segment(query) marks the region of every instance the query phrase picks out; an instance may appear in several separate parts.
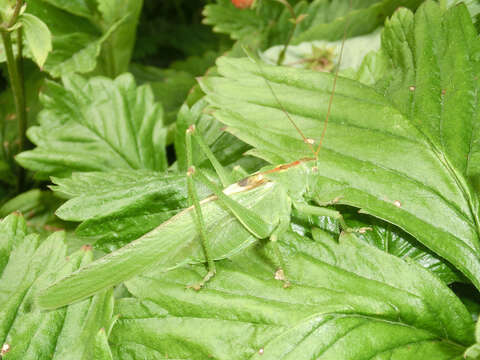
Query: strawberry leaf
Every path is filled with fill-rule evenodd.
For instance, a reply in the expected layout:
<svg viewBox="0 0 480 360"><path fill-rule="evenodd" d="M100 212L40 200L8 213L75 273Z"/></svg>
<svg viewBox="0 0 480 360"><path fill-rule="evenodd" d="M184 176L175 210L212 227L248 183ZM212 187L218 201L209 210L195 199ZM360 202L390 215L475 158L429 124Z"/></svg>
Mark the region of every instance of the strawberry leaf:
<svg viewBox="0 0 480 360"><path fill-rule="evenodd" d="M76 230L76 234L95 242L95 247L109 252L143 235L188 206L185 175L168 175L142 170L117 171L80 173L76 173L70 178L53 178L53 182L58 186L51 187L54 191L70 199L59 208L56 213L62 220L82 222ZM200 194L204 196L209 195L205 188L199 187Z"/></svg>
<svg viewBox="0 0 480 360"><path fill-rule="evenodd" d="M36 149L19 154L16 159L25 167L45 175L67 175L74 171L103 171L115 169L146 169L162 171L166 169L167 163L165 151L165 143L166 131L163 127L161 105L154 102L152 91L146 86L136 87L133 77L129 74L124 74L114 80L98 77L87 80L77 75L73 75L63 78L63 86L50 82L47 90L42 99L44 109L39 115L40 126L31 127L28 131L29 139L37 145Z"/></svg>
<svg viewBox="0 0 480 360"><path fill-rule="evenodd" d="M469 182L469 176L474 175L478 155L476 97L479 41L465 6L457 6L443 13L437 5L429 1L418 10L415 16L406 9L399 10L387 24L382 38L382 50L389 52L395 72L375 87L339 77L323 148L319 154L318 167L322 171L308 180L312 187L310 196L320 204L334 200L360 208L364 212L394 223L460 270L480 289L480 243L478 195ZM255 147L254 154L275 164L313 156L283 113L277 98L307 136L319 142L332 87L333 76L288 68L259 66L247 60L222 58L217 62L223 78L205 78L202 83L208 99L217 109L215 116L236 136ZM287 183L297 169L271 175ZM446 29L452 27L463 36L451 36ZM272 94L264 80L269 81L277 97Z"/></svg>
<svg viewBox="0 0 480 360"><path fill-rule="evenodd" d="M199 280L204 272L203 268L180 269L160 278L154 274L135 278L126 283L128 291L139 299L123 299L117 308L120 318L112 331L111 340L118 358L123 359L134 350L139 357L152 358L184 358L201 359L210 357L220 359L346 359L350 360L370 358L409 359L461 359L462 353L474 340L474 324L467 310L455 295L440 281L418 265L391 256L349 235L342 235L339 243L324 235L320 243L290 234L278 243L280 251L288 256L287 275L291 283L290 289L283 288L282 283L273 279L274 270L265 257L273 254L273 248L260 246L241 256L222 262L215 278L200 292L185 290L185 285Z"/></svg>
<svg viewBox="0 0 480 360"><path fill-rule="evenodd" d="M85 248L67 257L63 231L55 233L42 242L36 234L26 235L26 223L18 214L7 216L0 224L0 296L0 341L2 345L2 359L37 359L41 358L58 359L72 358L79 359L91 359L93 346L98 330L103 327L109 328L112 323L113 303L112 291L104 292L80 303L49 312L41 311L35 300L38 291L56 278L64 276L81 266L88 264L92 259L92 253L89 248Z"/></svg>

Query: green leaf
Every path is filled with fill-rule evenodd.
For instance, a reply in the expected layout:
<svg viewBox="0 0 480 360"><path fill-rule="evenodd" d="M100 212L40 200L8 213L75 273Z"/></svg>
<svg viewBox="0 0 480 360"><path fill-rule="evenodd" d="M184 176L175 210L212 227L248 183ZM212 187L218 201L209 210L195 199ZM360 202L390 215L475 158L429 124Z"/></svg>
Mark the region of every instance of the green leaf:
<svg viewBox="0 0 480 360"><path fill-rule="evenodd" d="M358 238L379 249L389 254L396 256L405 260L412 260L421 266L429 270L447 284L458 282L465 281L465 278L449 264L428 249L411 236L395 226L379 219L363 214L358 214L350 208L340 207L339 210L342 214L348 227L354 229L367 229L364 233L355 233ZM342 229L339 222L325 216L316 216L304 214L295 209L292 213L293 214L291 227L297 234L313 236L316 232L317 228L327 231L333 234L339 235Z"/></svg>
<svg viewBox="0 0 480 360"><path fill-rule="evenodd" d="M54 36L53 41L53 50L44 68L52 77L59 77L74 73L87 73L93 71L97 65L97 58L100 54L102 48L102 44L106 41L115 30L118 23L101 37L94 37L89 34L83 33L72 33Z"/></svg>
<svg viewBox="0 0 480 360"><path fill-rule="evenodd" d="M213 26L213 31L221 33L229 34L231 38L237 40L249 35L253 32L257 32L262 26L262 19L256 15L254 10L249 9L240 11L228 0L220 0L215 4L211 4L206 6L203 12L204 18L203 23Z"/></svg>
<svg viewBox="0 0 480 360"><path fill-rule="evenodd" d="M311 3L305 13L309 15L300 23L293 40L294 45L302 42L322 39L333 40L338 40L342 38L346 26L348 26L348 33L351 37L370 33L384 23L385 19L392 15L399 7L415 10L424 0L410 0L406 1L392 0L363 1L353 2L345 0L330 2L332 1L318 0Z"/></svg>
<svg viewBox="0 0 480 360"><path fill-rule="evenodd" d="M465 281L465 278L459 273L449 264L416 241L413 237L390 224L381 221L377 219L372 219L368 222L362 221L358 218L352 218L351 220L347 220L347 224L353 228L370 227L372 229L362 234L358 234L357 237L378 248L388 253L406 260L409 259L414 261L423 267L429 270L437 276L447 284L450 284L457 281Z"/></svg>
<svg viewBox="0 0 480 360"><path fill-rule="evenodd" d="M475 111L476 97L470 92L477 88L478 82L473 75L480 70L480 42L476 40L477 34L463 5L452 8L443 17L440 8L431 2L427 2L413 19L411 12L400 11L386 28L383 37L383 47L394 67L387 79L389 85L386 89L388 96L400 111L410 119L412 123L421 130L432 144L432 150L446 154L448 159L444 161L451 171L469 176L480 172L480 131L478 127L478 116ZM413 63L417 64L414 69L409 66ZM458 84L459 90L451 84ZM405 46L405 39L408 48L401 49ZM400 53L398 49L406 50Z"/></svg>
<svg viewBox="0 0 480 360"><path fill-rule="evenodd" d="M477 29L478 29L479 25L480 15L480 4L478 1L474 0L446 0L446 5L449 7L455 6L461 3L468 7L467 8Z"/></svg>
<svg viewBox="0 0 480 360"><path fill-rule="evenodd" d="M109 252L143 235L188 206L186 186L186 176L182 174L168 175L142 170L121 170L105 172L74 173L70 179L53 178L53 182L58 186L51 187L54 191L71 199L61 206L56 213L60 218L70 221L82 221L76 231L77 235L95 242L95 247ZM204 197L209 194L205 187L199 187L200 196Z"/></svg>
<svg viewBox="0 0 480 360"><path fill-rule="evenodd" d="M81 16L87 18L93 17L93 6L96 0L42 0L42 1L50 4L57 8L61 9L65 11L74 15Z"/></svg>
<svg viewBox="0 0 480 360"><path fill-rule="evenodd" d="M52 36L46 24L37 17L27 13L23 13L19 19L19 21L22 25L24 31L26 43L27 43L35 61L41 69L42 68L48 56L52 49Z"/></svg>
<svg viewBox="0 0 480 360"><path fill-rule="evenodd" d="M464 354L464 358L470 360L476 360L480 359L480 321L477 321L476 327L475 334L476 343L468 348L465 352Z"/></svg>
<svg viewBox="0 0 480 360"><path fill-rule="evenodd" d="M114 26L117 22L122 21L116 29L103 44L101 63L103 69L102 73L107 75L113 78L127 71L131 58L136 36L136 30L143 3L143 0L128 0L120 2L113 0L98 0L98 10L101 14L103 20L102 25L104 32L108 32L108 29Z"/></svg>
<svg viewBox="0 0 480 360"><path fill-rule="evenodd" d="M149 66L145 66L137 64L133 64L130 69L139 84L147 84L151 87L156 100L161 101L165 111L165 124L171 124L176 121L178 110L187 97L190 90L195 84L195 77L191 74L182 71L178 71L171 69L165 69Z"/></svg>
<svg viewBox="0 0 480 360"><path fill-rule="evenodd" d="M17 155L16 160L25 167L45 175L67 175L74 171L104 171L118 169L147 169L161 171L166 170L165 140L166 132L163 126L161 105L154 102L152 91L146 86L136 87L133 77L129 74L124 74L114 80L98 77L88 80L76 75L63 77L63 86L50 82L42 100L45 109L39 115L40 126L31 127L28 131L28 137L38 148Z"/></svg>
<svg viewBox="0 0 480 360"><path fill-rule="evenodd" d="M41 305L46 308L55 308L89 296L153 268L163 272L190 263L204 262L204 254L193 216L193 208L191 207L179 213L150 232L117 251L113 252L66 278L55 283L46 289L39 299ZM207 236L214 259L228 258L250 246L257 240L216 197L212 196L202 201L202 211L204 215ZM250 190L235 184L225 190L231 198L257 214L273 228L289 216L290 204L282 188L272 183L265 183Z"/></svg>
<svg viewBox="0 0 480 360"><path fill-rule="evenodd" d="M91 359L92 350L97 332L102 327L109 328L112 322L113 304L112 292L108 291L77 304L50 312L42 312L35 301L38 291L56 278L64 276L92 260L92 253L89 248L85 248L67 257L63 232L57 232L42 242L36 234L26 235L26 222L19 215L11 215L0 222L0 246L1 250L0 255L0 334L0 342L7 351L2 353L4 359L67 359Z"/></svg>
<svg viewBox="0 0 480 360"><path fill-rule="evenodd" d="M335 201L360 208L364 212L397 225L462 272L480 289L480 256L478 196L466 178L475 171L478 156L477 101L475 96L478 86L479 42L468 13L463 5L453 8L443 14L433 2L427 2L413 15L406 9L401 10L388 22L383 35L382 48L392 56L391 63L396 64L379 90L348 79L339 78L326 135L317 165L320 172L314 173L307 179L310 188L309 197L320 204ZM217 108L213 116L227 125L227 130L256 148L253 153L273 163L283 163L313 156L287 119L276 99L280 101L307 137L320 141L334 76L287 68L259 66L247 60L222 58L217 62L223 78L207 77L201 81L208 100ZM290 171L278 172L270 177L287 184L298 169L294 167ZM265 78L269 81L276 97L266 85Z"/></svg>
<svg viewBox="0 0 480 360"><path fill-rule="evenodd" d="M59 77L73 73L88 73L93 71L97 66L97 59L101 52L103 43L109 39L117 30L122 23L123 19L118 20L107 28L101 30L95 21L95 15L92 11L89 16L84 12L85 8L81 11L77 1L68 6L65 1L58 0L52 0L47 3L42 0L30 0L28 3L28 13L34 15L44 22L48 27L52 35L52 51L45 62L44 70L54 77Z"/></svg>
<svg viewBox="0 0 480 360"><path fill-rule="evenodd" d="M160 278L157 273L132 279L126 283L129 292L139 299L122 299L116 309L120 317L113 330L110 341L118 359L128 359L133 351L138 358L225 359L372 359L460 359L465 348L474 341L474 324L467 310L459 300L443 283L416 264L398 259L360 241L352 235L342 235L339 243L326 235L320 243L290 234L278 243L280 252L288 255L287 275L292 284L288 289L283 288L282 283L273 278L274 269L269 260L275 251L270 247L259 246L244 255L219 263L217 275L199 292L185 290L185 285L200 279L204 272L203 268L180 269Z"/></svg>

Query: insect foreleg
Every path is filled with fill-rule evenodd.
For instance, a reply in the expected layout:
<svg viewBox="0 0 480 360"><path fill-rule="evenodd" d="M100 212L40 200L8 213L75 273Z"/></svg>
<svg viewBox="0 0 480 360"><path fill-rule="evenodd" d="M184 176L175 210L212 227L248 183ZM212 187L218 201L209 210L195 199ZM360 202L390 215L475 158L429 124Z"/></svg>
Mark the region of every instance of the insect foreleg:
<svg viewBox="0 0 480 360"><path fill-rule="evenodd" d="M208 273L200 283L189 286L196 290L200 290L203 285L214 276L216 271L214 262L210 254L211 254L206 234L206 229L201 208L193 178L195 171L195 167L193 166L193 162L191 137L191 133L187 130L186 135L186 149L188 170L187 173L187 182L188 194L194 207L195 213L194 219L197 230L199 234L208 268Z"/></svg>
<svg viewBox="0 0 480 360"><path fill-rule="evenodd" d="M261 216L237 202L224 193L223 189L219 187L206 176L201 169L196 168L193 164L192 143L192 137L196 129L192 125L186 132L186 149L188 170L187 173L187 183L189 196L195 211L195 224L201 241L208 267L208 273L200 283L190 286L195 289L198 290L210 279L215 275L215 265L212 258L209 244L206 233L206 228L197 192L195 187L194 178L206 185L229 210L236 218L251 234L260 239L266 238L272 235L277 224L271 224L263 220ZM229 177L224 171L220 164L203 140L200 134L195 134L195 139L210 160L217 171L223 172L222 181L227 185L229 181ZM258 184L263 183L267 180L261 175L249 177L247 180L254 179Z"/></svg>
<svg viewBox="0 0 480 360"><path fill-rule="evenodd" d="M228 174L215 156L211 150L205 142L202 136L196 130L195 125L191 125L187 131L187 136L193 137L203 152L207 157L213 166L217 174L218 175L223 186L226 187L232 183L233 183L232 177ZM193 166L193 159L192 164Z"/></svg>

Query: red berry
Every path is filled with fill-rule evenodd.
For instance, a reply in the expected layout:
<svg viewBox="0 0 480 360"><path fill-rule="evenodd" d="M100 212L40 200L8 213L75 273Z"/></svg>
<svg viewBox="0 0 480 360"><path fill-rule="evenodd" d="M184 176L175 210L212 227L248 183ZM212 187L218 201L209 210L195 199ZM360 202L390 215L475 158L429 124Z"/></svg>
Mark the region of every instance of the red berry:
<svg viewBox="0 0 480 360"><path fill-rule="evenodd" d="M250 8L255 0L231 0L233 4L236 8L243 9Z"/></svg>

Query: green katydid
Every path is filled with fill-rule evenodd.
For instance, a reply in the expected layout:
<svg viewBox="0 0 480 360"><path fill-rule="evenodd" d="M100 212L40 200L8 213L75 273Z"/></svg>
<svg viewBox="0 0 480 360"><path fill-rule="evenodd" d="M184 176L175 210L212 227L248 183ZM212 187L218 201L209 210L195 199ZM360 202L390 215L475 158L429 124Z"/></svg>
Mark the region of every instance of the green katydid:
<svg viewBox="0 0 480 360"><path fill-rule="evenodd" d="M440 83L428 89L395 82L391 90L400 99L398 104L374 88L355 81L339 78L339 90L335 100L335 127L329 126L329 144L325 144L320 157L293 161L310 155L298 146L298 136L290 144L282 141L287 130L285 124L274 124L263 132L254 130L263 126L258 120L278 115L283 103L294 114L296 123L321 138L322 129L315 123L318 113L325 113L329 100L313 105L313 99L327 96L336 77L276 67L265 67L263 72L247 61L239 59L219 59L219 69L224 78L204 79L203 86L211 103L222 110L215 114L236 135L255 146L255 152L277 164L288 163L267 169L225 188L226 203L214 195L183 211L143 237L97 261L46 289L40 299L40 304L47 308L57 307L83 298L155 267L165 271L185 264L206 262L195 222L195 209L201 208L210 262L232 256L254 243L261 234L243 225L252 213L258 224L265 225L266 237L275 239L289 224L292 205L302 211L341 216L332 210L315 206L332 199L340 203L355 206L365 212L398 225L460 270L480 289L478 196L470 187L460 165L464 156L448 157L444 148L452 142L441 145L414 116L416 110L410 106L415 92L438 90L437 94L445 95ZM476 34L467 11L462 7L454 7L444 15L438 13L439 7L430 1L415 15L422 26L430 17L425 15L432 11L445 22L461 22L457 32L469 34L464 42L474 41ZM471 79L476 67L454 69L448 68L449 85L445 94L453 96L448 104L460 103L452 89L466 87L464 77ZM393 25L409 21L410 36L424 39L428 34L415 30L413 15L401 9ZM476 59L455 56L455 44L463 37L447 37L451 44L444 58L462 60L469 64ZM429 50L432 42L417 41L415 54L425 61L432 61ZM424 82L437 75L419 65L418 78ZM265 74L275 89L273 97L283 99L280 103L264 90ZM439 38L445 39L444 28L436 25L432 26ZM398 29L392 25L386 29L391 40ZM461 128L457 123L445 129L454 134ZM312 147L312 141L304 137L305 148ZM237 90L246 84L248 88L240 95ZM276 146L282 146L282 154L275 154ZM336 143L332 132L344 141ZM231 201L235 201L236 211L231 211ZM426 103L421 110L433 110ZM265 136L279 140L272 144ZM290 97L295 96L295 101L287 102ZM237 209L241 204L239 220Z"/></svg>
<svg viewBox="0 0 480 360"><path fill-rule="evenodd" d="M233 184L230 178L193 126L186 131L186 140L188 169L187 176L188 193L192 201L192 206L179 213L155 229L124 247L103 257L45 289L39 297L39 304L45 308L53 308L65 305L89 296L101 290L118 284L138 274L143 273L153 268L168 270L185 264L207 262L209 271L202 282L190 286L198 291L215 273L215 260L227 258L241 251L259 239L269 238L274 241L289 228L292 206L308 214L332 217L339 221L344 230L349 230L339 212L328 208L310 205L315 199L305 199L303 195L310 191L309 185L314 183L310 178L318 175L317 159L326 130L338 76L338 66L336 73L332 75L333 83L321 137L315 150L314 140L307 138L285 110L267 81L266 83L285 115L310 149L313 156L274 167L270 167ZM192 137L194 138L217 172L224 188L222 189L212 182L199 170L192 165ZM196 192L194 178L208 186L214 195L200 201ZM275 278L284 282L284 287L288 287L289 283L285 276L281 258L278 253L279 269L274 273ZM347 30L346 27L339 57L341 61ZM211 237L212 229L217 229L217 235ZM223 228L218 236L219 223ZM289 175L277 177L281 173ZM325 205L318 201L318 205Z"/></svg>

